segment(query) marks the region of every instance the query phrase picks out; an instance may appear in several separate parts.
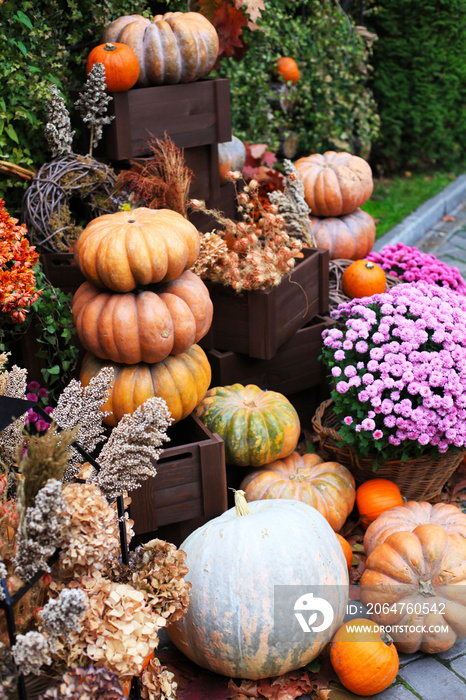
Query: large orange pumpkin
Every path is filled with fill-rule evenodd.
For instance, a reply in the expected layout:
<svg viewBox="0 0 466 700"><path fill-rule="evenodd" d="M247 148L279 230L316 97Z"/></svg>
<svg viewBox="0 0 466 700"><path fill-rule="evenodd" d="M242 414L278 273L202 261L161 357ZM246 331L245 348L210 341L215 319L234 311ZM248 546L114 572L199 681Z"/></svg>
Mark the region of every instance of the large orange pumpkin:
<svg viewBox="0 0 466 700"><path fill-rule="evenodd" d="M379 545L383 543L393 532L414 530L417 526L425 524L436 524L442 526L448 534L457 534L466 538L466 514L453 504L442 503L432 504L427 502L409 501L404 504L387 510L371 523L365 534L364 541L364 546L367 556Z"/></svg>
<svg viewBox="0 0 466 700"><path fill-rule="evenodd" d="M393 482L387 479L373 479L365 482L358 487L356 494L356 502L362 524L366 527L383 513L389 509L403 504L403 499L398 486Z"/></svg>
<svg viewBox="0 0 466 700"><path fill-rule="evenodd" d="M366 560L366 568L361 578L360 599L368 608L372 618L380 625L391 628L390 632L399 651L413 653L419 650L428 653L437 653L449 649L458 638L466 636L466 539L457 534L448 534L441 525L425 524L417 527L412 531L399 531L388 536L385 542L376 547Z"/></svg>
<svg viewBox="0 0 466 700"><path fill-rule="evenodd" d="M180 277L154 290L144 289L138 292L120 294L104 291L87 282L83 283L74 294L72 313L78 336L84 348L99 358L130 364L141 362L154 363L164 360L169 354L175 355L185 352L208 332L212 321L213 307L207 288L200 278L187 269Z"/></svg>
<svg viewBox="0 0 466 700"><path fill-rule="evenodd" d="M241 492L235 492L236 506L194 531L179 547L186 553L188 573L184 578L192 584L187 614L167 627L167 631L174 644L190 659L200 666L229 677L253 679L273 677L304 666L317 656L329 641L342 622L348 597L348 571L340 545L326 520L313 508L299 501L280 499L246 503ZM303 597L307 598L297 610L304 610L309 601L311 610L323 610L311 600L317 586L335 613L329 627L322 624L322 613L314 613L319 628L308 635L301 630L292 608ZM308 607L302 615L307 622L310 614Z"/></svg>
<svg viewBox="0 0 466 700"><path fill-rule="evenodd" d="M346 623L338 630L333 639L330 648L330 659L333 667L343 685L354 694L362 696L368 696L385 690L393 681L398 673L399 663L398 653L389 635L382 633L379 626L373 621L362 618L352 620Z"/></svg>
<svg viewBox="0 0 466 700"><path fill-rule="evenodd" d="M372 261L362 260L357 260L347 267L342 276L341 280L342 290L344 294L351 298L360 298L382 293L386 290L386 278L385 273L381 267Z"/></svg>
<svg viewBox="0 0 466 700"><path fill-rule="evenodd" d="M303 183L305 198L313 216L322 217L335 217L351 213L366 202L371 196L373 189L372 171L368 163L363 159L346 152L327 151L323 154L313 154L299 159L294 163L298 174Z"/></svg>
<svg viewBox="0 0 466 700"><path fill-rule="evenodd" d="M83 359L80 376L81 383L85 387L96 374L104 367L113 367L115 375L108 400L100 409L111 413L103 419L107 425L116 426L125 413L131 414L149 398L156 396L164 398L175 423L191 414L205 394L211 381L211 368L204 351L197 345L193 345L188 351L179 355L167 357L164 361L152 364L142 363L127 365L104 361L88 353Z"/></svg>
<svg viewBox="0 0 466 700"><path fill-rule="evenodd" d="M318 248L328 248L331 260L342 258L353 260L363 259L372 249L375 240L376 230L374 219L367 213L361 209L357 209L351 213L340 217L319 218L311 215L310 220L313 234Z"/></svg>
<svg viewBox="0 0 466 700"><path fill-rule="evenodd" d="M118 292L130 292L138 286L170 281L179 277L184 270L191 267L199 255L200 241L199 233L192 223L176 212L166 209L155 210L143 207L129 211L122 211L101 216L91 221L81 233L75 245L75 257L81 271L87 280L99 287Z"/></svg>
<svg viewBox="0 0 466 700"><path fill-rule="evenodd" d="M86 70L88 74L91 72L92 68L95 63L103 63L105 70L105 79L107 92L122 92L131 89L135 84L139 76L139 64L136 56L130 47L125 44L108 42L94 47L88 57Z"/></svg>
<svg viewBox="0 0 466 700"><path fill-rule="evenodd" d="M255 385L234 384L230 386L216 387L209 390L196 409L196 413L210 431L216 433L224 440L226 462L240 466L260 466L289 455L296 448L300 433L300 422L297 412L287 398L278 392L264 391Z"/></svg>
<svg viewBox="0 0 466 700"><path fill-rule="evenodd" d="M338 532L341 528L352 509L355 501L355 480L347 468L335 462L326 462L316 454L300 454L295 451L287 457L269 463L264 467L247 475L239 487L245 491L247 500L252 501L271 498L295 499L307 503L318 510L329 523L334 531Z"/></svg>
<svg viewBox="0 0 466 700"><path fill-rule="evenodd" d="M122 16L108 25L103 34L103 42L120 42L129 46L137 56L140 68L138 86L163 85L193 82L199 80L212 70L218 55L219 43L216 29L203 14L195 12L169 12L162 15L158 14L151 20L139 15Z"/></svg>

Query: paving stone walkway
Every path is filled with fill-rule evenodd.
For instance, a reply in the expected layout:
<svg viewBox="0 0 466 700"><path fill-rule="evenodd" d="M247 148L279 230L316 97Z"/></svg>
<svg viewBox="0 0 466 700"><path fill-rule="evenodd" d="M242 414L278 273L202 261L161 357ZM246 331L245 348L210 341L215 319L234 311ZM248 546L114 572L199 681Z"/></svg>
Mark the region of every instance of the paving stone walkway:
<svg viewBox="0 0 466 700"><path fill-rule="evenodd" d="M445 652L434 655L419 653L411 655L400 654L400 671L394 683L386 690L374 696L378 700L466 700L466 637L457 641L453 647ZM378 250L386 244L404 240L407 245L412 245L427 253L433 254L448 265L457 267L466 280L466 186L461 201L458 202L458 183L453 183L456 188L456 200L452 209L447 207L438 214L438 220L428 225L422 235L413 236L407 235L407 241L403 239L403 223L397 227L396 238L391 231L376 242ZM415 212L409 219L410 228L412 222L420 219L429 209L429 203L425 203L418 217ZM438 203L440 196L432 199L431 212ZM420 234L422 229L417 229Z"/></svg>

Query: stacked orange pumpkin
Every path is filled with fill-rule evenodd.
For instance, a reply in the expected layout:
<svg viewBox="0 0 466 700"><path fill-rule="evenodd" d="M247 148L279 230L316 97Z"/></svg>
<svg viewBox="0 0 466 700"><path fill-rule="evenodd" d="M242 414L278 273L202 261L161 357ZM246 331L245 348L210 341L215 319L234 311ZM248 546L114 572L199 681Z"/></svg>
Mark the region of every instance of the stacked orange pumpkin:
<svg viewBox="0 0 466 700"><path fill-rule="evenodd" d="M373 246L376 232L374 219L361 208L370 197L373 190L372 170L364 159L346 152L327 151L323 154L313 154L299 159L294 163L298 174L303 183L305 199L311 210L312 231L318 247L329 249L331 260L340 258L354 260L362 259L370 252Z"/></svg>
<svg viewBox="0 0 466 700"><path fill-rule="evenodd" d="M90 222L78 239L75 249L76 260L86 280L75 293L73 301L73 318L81 344L88 352L82 363L81 381L84 386L105 366L113 366L115 374L111 395L102 410L111 412L104 420L110 425L115 426L125 413L131 413L153 395L164 398L175 422L189 415L205 395L211 380L210 366L203 350L196 343L209 331L214 309L208 291L201 279L189 270L199 254L199 233L189 221L174 211L140 208L101 216Z"/></svg>

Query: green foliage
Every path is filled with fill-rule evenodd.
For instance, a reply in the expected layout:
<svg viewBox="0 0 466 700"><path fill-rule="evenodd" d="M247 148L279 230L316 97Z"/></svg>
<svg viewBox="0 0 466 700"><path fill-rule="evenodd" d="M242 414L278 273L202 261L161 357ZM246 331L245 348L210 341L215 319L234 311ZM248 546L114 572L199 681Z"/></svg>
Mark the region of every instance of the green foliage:
<svg viewBox="0 0 466 700"><path fill-rule="evenodd" d="M299 156L331 148L346 150L366 156L378 128L376 107L367 84L370 71L370 56L371 36L366 31L361 35L339 5L332 0L304 0L299 5L292 0L265 0L266 8L259 23L261 30L249 31L247 39L248 49L240 63L230 59L222 59L217 75L230 80L233 132L239 137L253 143L266 143L275 150L293 131L297 134ZM275 73L275 61L283 55L296 59L301 75L300 81L294 86L284 86ZM281 93L274 92L273 87L281 88Z"/></svg>
<svg viewBox="0 0 466 700"><path fill-rule="evenodd" d="M27 167L33 166L37 168L51 158L44 136L44 127L47 120L45 105L50 84L55 82L61 91L70 111L72 107L71 90L80 88L86 79L85 64L91 48L99 43L102 30L108 22L124 14L150 14L149 3L142 0L103 0L98 3L85 0L6 0L0 7L0 80L2 87L0 99L0 159ZM0 174L0 195L6 202L13 215L19 217L20 203L27 182Z"/></svg>
<svg viewBox="0 0 466 700"><path fill-rule="evenodd" d="M379 37L374 46L373 90L381 121L380 135L371 153L371 160L381 172L392 172L401 168L430 165L448 167L464 158L464 146L466 139L466 0L425 0L421 3L415 0L375 0L376 8L365 14L366 26Z"/></svg>
<svg viewBox="0 0 466 700"><path fill-rule="evenodd" d="M75 330L71 313L72 295L64 293L50 284L39 265L36 270L37 289L43 289L43 293L31 307L32 322L35 328L37 341L41 345L41 349L37 352L37 356L45 360L45 367L41 370L44 380L52 395L59 393L75 375L79 350L75 343Z"/></svg>

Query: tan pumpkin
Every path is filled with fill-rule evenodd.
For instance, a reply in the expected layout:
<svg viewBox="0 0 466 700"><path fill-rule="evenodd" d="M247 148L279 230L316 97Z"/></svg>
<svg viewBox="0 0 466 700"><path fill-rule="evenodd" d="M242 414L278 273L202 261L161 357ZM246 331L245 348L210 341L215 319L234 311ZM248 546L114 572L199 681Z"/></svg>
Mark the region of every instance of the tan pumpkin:
<svg viewBox="0 0 466 700"><path fill-rule="evenodd" d="M156 396L164 398L175 423L188 416L195 409L206 393L211 380L211 368L204 351L197 345L193 345L188 351L179 355L167 357L164 361L152 364L142 363L128 365L104 361L88 353L83 359L80 376L81 384L86 387L92 378L104 367L113 367L115 375L108 400L100 409L111 413L102 420L109 425L115 427L125 414L131 414L149 398Z"/></svg>
<svg viewBox="0 0 466 700"><path fill-rule="evenodd" d="M189 269L198 257L200 245L199 233L192 223L176 212L166 209L155 210L143 207L129 211L122 211L101 216L91 221L81 233L75 245L75 258L85 278L97 286L117 292L130 292L139 285L147 285L174 280L180 276L185 269Z"/></svg>
<svg viewBox="0 0 466 700"><path fill-rule="evenodd" d="M363 159L346 152L327 151L323 154L314 154L298 159L295 163L295 167L304 187L304 196L313 216L322 217L334 217L348 214L360 207L370 198L373 190L372 172L369 164Z"/></svg>
<svg viewBox="0 0 466 700"><path fill-rule="evenodd" d="M413 531L398 531L388 536L385 542L376 547L366 560L366 568L360 581L360 599L369 609L372 619L385 628L390 627L390 633L399 651L406 653L413 653L419 650L428 653L442 652L452 647L457 638L466 636L466 539L456 534L448 534L441 525L426 524L417 526Z"/></svg>
<svg viewBox="0 0 466 700"><path fill-rule="evenodd" d="M390 509L380 515L368 528L365 534L364 543L365 552L368 556L378 545L383 543L393 532L414 530L417 526L425 524L436 524L442 526L448 534L458 534L466 539L466 515L455 505L444 503L431 504L427 502L409 501L404 504Z"/></svg>
<svg viewBox="0 0 466 700"><path fill-rule="evenodd" d="M219 47L219 41L216 29L205 16L197 12L169 12L162 15L158 14L151 20L136 14L120 17L108 25L103 34L103 42L118 42L128 45L135 53L139 62L140 72L137 85L142 87L194 82L199 80L212 70L217 58Z"/></svg>
<svg viewBox="0 0 466 700"><path fill-rule="evenodd" d="M311 215L310 218L312 233L316 239L317 247L329 249L330 260L342 258L353 260L363 259L372 249L375 240L376 230L374 219L367 213L361 209L357 209L350 214L339 217L318 218Z"/></svg>
<svg viewBox="0 0 466 700"><path fill-rule="evenodd" d="M317 509L329 523L334 531L339 531L353 508L356 494L354 477L347 468L335 462L326 462L316 454L300 454L295 450L288 457L274 461L246 476L239 487L245 491L247 500L252 501L273 498L279 498L299 500Z"/></svg>
<svg viewBox="0 0 466 700"><path fill-rule="evenodd" d="M187 269L180 277L154 290L140 290L138 294L131 292L120 294L104 291L87 282L83 283L75 293L72 307L73 319L79 339L86 350L100 358L128 364L141 362L154 363L164 360L170 354L175 355L185 352L208 332L212 321L213 307L207 288L200 278Z"/></svg>

